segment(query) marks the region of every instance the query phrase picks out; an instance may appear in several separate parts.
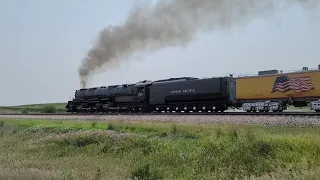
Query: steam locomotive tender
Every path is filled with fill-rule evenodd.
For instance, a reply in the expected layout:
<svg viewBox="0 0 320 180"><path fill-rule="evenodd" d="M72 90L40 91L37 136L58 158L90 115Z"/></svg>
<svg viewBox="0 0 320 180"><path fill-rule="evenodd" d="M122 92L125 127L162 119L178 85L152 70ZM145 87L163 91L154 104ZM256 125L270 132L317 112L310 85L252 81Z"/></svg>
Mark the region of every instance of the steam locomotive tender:
<svg viewBox="0 0 320 180"><path fill-rule="evenodd" d="M196 112L200 111L208 112L206 111L222 112L236 104L236 79L232 77L217 77L205 79L201 79L192 77L182 77L180 78L173 78L155 81L142 81L135 84L129 84L97 87L86 89L75 90L75 96L66 106L68 112L90 112L94 113L101 112L133 112L174 111L178 112L182 111L187 112L191 111Z"/></svg>

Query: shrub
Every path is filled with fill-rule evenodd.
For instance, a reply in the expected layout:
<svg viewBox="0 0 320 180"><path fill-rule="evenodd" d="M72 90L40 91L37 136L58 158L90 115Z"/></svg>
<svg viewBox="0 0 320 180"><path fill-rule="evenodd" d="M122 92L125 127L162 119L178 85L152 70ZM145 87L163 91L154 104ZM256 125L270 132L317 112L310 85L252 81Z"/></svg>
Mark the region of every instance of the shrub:
<svg viewBox="0 0 320 180"><path fill-rule="evenodd" d="M115 130L115 126L111 123L109 123L107 127L107 130Z"/></svg>
<svg viewBox="0 0 320 180"><path fill-rule="evenodd" d="M176 124L172 124L171 127L171 133L174 134L178 133L178 130Z"/></svg>
<svg viewBox="0 0 320 180"><path fill-rule="evenodd" d="M71 180L75 179L74 176L73 171L71 170L63 170L62 176L63 178L63 180Z"/></svg>
<svg viewBox="0 0 320 180"><path fill-rule="evenodd" d="M135 180L155 180L162 179L162 178L158 172L156 171L152 171L150 167L150 164L146 164L144 165L139 167L135 169L132 173L132 179Z"/></svg>
<svg viewBox="0 0 320 180"><path fill-rule="evenodd" d="M22 110L21 113L26 114L29 112L26 110Z"/></svg>
<svg viewBox="0 0 320 180"><path fill-rule="evenodd" d="M97 123L98 122L91 122L91 127L94 128L96 127Z"/></svg>
<svg viewBox="0 0 320 180"><path fill-rule="evenodd" d="M56 113L57 112L57 108L56 107L52 105L48 105L48 106L43 107L41 111L43 113Z"/></svg>
<svg viewBox="0 0 320 180"><path fill-rule="evenodd" d="M115 140L107 141L105 144L101 151L101 152L105 153L109 153L112 152L118 154L123 154L121 155L137 150L142 153L146 156L153 152L153 144L149 141L145 139L141 138L125 138L120 140L114 141Z"/></svg>
<svg viewBox="0 0 320 180"><path fill-rule="evenodd" d="M195 168L197 173L213 172L218 176L224 176L229 179L242 178L247 175L252 175L259 176L266 172L268 173L274 170L276 166L276 157L275 152L279 149L270 142L258 137L252 138L250 135L249 137L245 135L240 137L237 131L234 130L229 133L225 133L225 135L221 136L216 140L213 140L213 138L206 138L202 143L202 144L199 156L197 159L195 164L197 164ZM219 129L217 134L221 134Z"/></svg>
<svg viewBox="0 0 320 180"><path fill-rule="evenodd" d="M72 137L66 138L60 141L57 141L56 143L61 146L69 146L78 147L82 147L93 144L98 144L100 143L99 139L100 141L99 137L91 136L78 136L76 137Z"/></svg>

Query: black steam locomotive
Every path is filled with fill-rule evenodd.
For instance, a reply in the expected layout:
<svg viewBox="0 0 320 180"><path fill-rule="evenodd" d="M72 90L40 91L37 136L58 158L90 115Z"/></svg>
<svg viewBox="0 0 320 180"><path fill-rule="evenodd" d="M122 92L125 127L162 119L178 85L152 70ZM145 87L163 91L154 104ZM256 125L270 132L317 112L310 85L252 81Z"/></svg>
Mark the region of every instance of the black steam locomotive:
<svg viewBox="0 0 320 180"><path fill-rule="evenodd" d="M236 78L232 77L219 77L202 79L191 77L183 77L179 78L173 78L154 81L143 81L133 84L129 84L106 86L75 90L75 96L66 106L67 112L89 112L93 113L106 112L130 112L134 113L141 112L149 112L171 111L180 112L199 111L206 112L210 111L217 112L222 112L228 109L228 107L235 106L236 98Z"/></svg>

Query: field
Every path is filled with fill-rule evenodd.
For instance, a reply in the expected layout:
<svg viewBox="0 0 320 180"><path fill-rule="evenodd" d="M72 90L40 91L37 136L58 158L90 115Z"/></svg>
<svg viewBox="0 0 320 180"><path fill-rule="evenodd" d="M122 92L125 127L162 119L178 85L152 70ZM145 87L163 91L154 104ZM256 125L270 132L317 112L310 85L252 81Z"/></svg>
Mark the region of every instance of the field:
<svg viewBox="0 0 320 180"><path fill-rule="evenodd" d="M45 104L34 104L15 106L0 106L0 113L39 113L51 113L60 112L64 112L66 111L65 108L66 103L49 103Z"/></svg>
<svg viewBox="0 0 320 180"><path fill-rule="evenodd" d="M260 125L222 125L170 123L146 121L126 122L117 121L51 120L44 120L6 119L2 118L0 122L0 179L148 179L254 179L318 179L320 175L320 132L318 128L302 127L291 127L279 126L275 127Z"/></svg>

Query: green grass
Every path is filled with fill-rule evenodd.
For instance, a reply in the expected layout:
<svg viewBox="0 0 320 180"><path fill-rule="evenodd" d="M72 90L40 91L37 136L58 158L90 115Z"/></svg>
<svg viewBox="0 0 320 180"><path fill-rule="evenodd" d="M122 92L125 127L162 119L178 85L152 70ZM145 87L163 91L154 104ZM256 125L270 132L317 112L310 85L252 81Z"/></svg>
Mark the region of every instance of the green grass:
<svg viewBox="0 0 320 180"><path fill-rule="evenodd" d="M318 179L320 175L320 133L319 129L307 127L274 127L259 125L198 125L148 122L137 122L133 123L96 121L66 120L34 120L12 119L0 119L0 179L237 179Z"/></svg>
<svg viewBox="0 0 320 180"><path fill-rule="evenodd" d="M65 108L66 103L48 103L46 104L31 104L27 105L11 106L0 106L0 112L17 113L26 113L30 112L31 113L39 113L48 111L50 109L49 111L53 112L64 112L66 111Z"/></svg>

